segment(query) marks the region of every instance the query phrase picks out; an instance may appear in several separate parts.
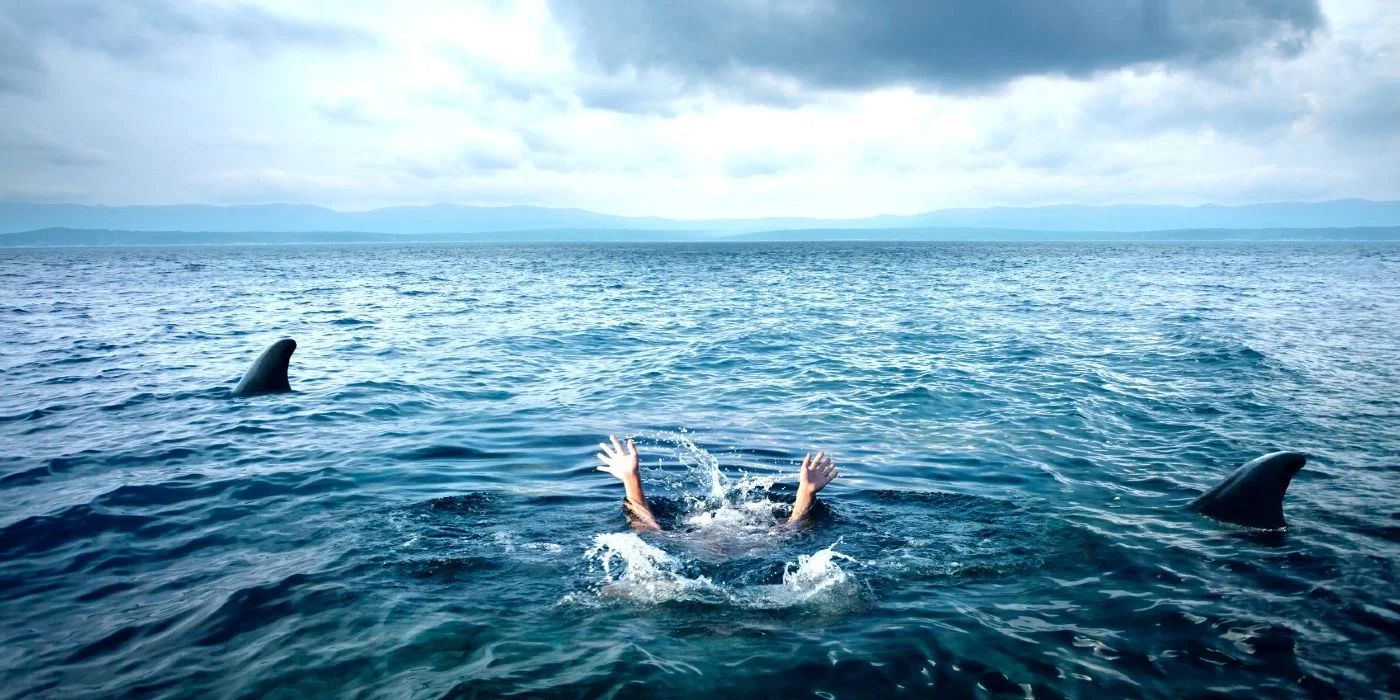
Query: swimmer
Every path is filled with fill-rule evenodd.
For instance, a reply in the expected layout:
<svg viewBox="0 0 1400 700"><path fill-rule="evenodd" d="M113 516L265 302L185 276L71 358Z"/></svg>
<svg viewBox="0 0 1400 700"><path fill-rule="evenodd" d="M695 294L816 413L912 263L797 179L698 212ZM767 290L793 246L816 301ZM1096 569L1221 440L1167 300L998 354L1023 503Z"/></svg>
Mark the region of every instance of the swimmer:
<svg viewBox="0 0 1400 700"><path fill-rule="evenodd" d="M596 469L612 475L623 483L625 491L624 506L634 527L640 530L657 531L661 529L648 505L643 492L639 469L639 455L632 440L628 439L625 446L612 434L611 445L599 443L601 450L596 456L602 464ZM786 522L790 525L798 524L811 510L815 503L816 495L839 474L831 458L823 452L818 452L814 457L809 452L804 458L799 469L799 482L797 496L791 515Z"/></svg>

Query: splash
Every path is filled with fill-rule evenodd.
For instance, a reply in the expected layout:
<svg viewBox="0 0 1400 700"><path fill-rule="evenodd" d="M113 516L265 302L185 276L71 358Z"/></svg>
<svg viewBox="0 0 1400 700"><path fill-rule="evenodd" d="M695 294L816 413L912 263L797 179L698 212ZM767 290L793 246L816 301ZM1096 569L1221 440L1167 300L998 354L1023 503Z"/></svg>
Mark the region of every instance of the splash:
<svg viewBox="0 0 1400 700"><path fill-rule="evenodd" d="M601 566L605 579L598 589L600 595L624 598L647 603L657 603L682 600L700 600L713 599L720 590L708 579L702 576L689 578L681 572L681 561L663 550L644 541L635 533L610 533L595 535L594 546L585 552L585 557Z"/></svg>
<svg viewBox="0 0 1400 700"><path fill-rule="evenodd" d="M837 560L858 564L855 559L836 550L838 542L809 555L800 555L795 563L787 563L781 584L755 586L740 590L738 603L748 608L767 609L801 608L828 613L838 613L856 609L865 603L865 589L854 576L840 567Z"/></svg>
<svg viewBox="0 0 1400 700"><path fill-rule="evenodd" d="M598 534L584 556L602 570L604 581L596 587L600 596L650 604L677 603L696 603L766 610L800 608L828 612L838 612L858 608L864 601L865 591L855 577L840 566L837 561L857 563L855 559L836 550L836 543L786 564L781 584L749 585L718 582L704 575L687 575L687 563L632 533Z"/></svg>
<svg viewBox="0 0 1400 700"><path fill-rule="evenodd" d="M682 430L676 432L656 431L645 433L644 437L671 446L674 462L680 469L667 469L665 461L660 468L646 470L648 479L681 496L690 510L701 512L737 506L741 507L767 501L766 495L778 479L773 475L754 475L741 470L736 476L725 473L717 457L695 443L689 432Z"/></svg>
<svg viewBox="0 0 1400 700"><path fill-rule="evenodd" d="M731 480L724 474L716 457L696 444L687 430L673 431L656 431L645 433L644 437L673 446L673 457L681 470L654 469L648 470L647 477L676 492L693 505L701 505L711 502L722 502L731 494L732 488ZM703 489L693 490L698 483Z"/></svg>
<svg viewBox="0 0 1400 700"><path fill-rule="evenodd" d="M676 432L651 432L644 437L673 448L670 463L663 459L661 467L649 471L646 478L678 497L680 512L675 521L676 529L686 533L686 537L673 543L692 556L711 561L725 561L740 555L768 550L787 539L791 533L773 528L787 516L788 506L768 496L778 477L768 474L752 474L742 471L725 473L716 456L697 445L689 433L683 430Z"/></svg>
<svg viewBox="0 0 1400 700"><path fill-rule="evenodd" d="M778 477L770 475L726 474L715 456L697 445L687 432L648 433L645 437L674 447L674 464L648 471L647 479L680 496L681 509L673 530L645 539L633 532L598 534L584 556L604 577L596 587L599 596L649 604L685 602L768 610L795 608L835 611L857 607L864 598L865 587L840 564L859 564L853 558L836 550L841 541L783 563L781 582L728 581L702 573L749 557L760 560L800 537L801 533L781 526L788 507L768 497Z"/></svg>
<svg viewBox="0 0 1400 700"><path fill-rule="evenodd" d="M795 566L790 564L784 572L782 587L805 597L809 597L833 587L848 583L851 577L836 564L837 559L855 563L854 558L836 551L835 547L839 541L811 555L800 556Z"/></svg>

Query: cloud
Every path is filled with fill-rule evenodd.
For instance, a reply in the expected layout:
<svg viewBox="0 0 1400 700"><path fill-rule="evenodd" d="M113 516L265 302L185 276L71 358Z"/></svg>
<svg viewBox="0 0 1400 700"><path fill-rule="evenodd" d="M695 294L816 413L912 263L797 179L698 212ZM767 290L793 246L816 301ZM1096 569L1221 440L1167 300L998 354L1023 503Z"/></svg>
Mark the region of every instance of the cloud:
<svg viewBox="0 0 1400 700"><path fill-rule="evenodd" d="M1192 131L1209 129L1249 140L1267 140L1276 137L1309 114L1313 107L1297 85L1275 79L1264 71L1241 86L1194 76L1156 71L1135 77L1133 81L1105 80L1080 106L1089 123L1100 132L1111 132L1122 136L1150 134L1166 130Z"/></svg>
<svg viewBox="0 0 1400 700"><path fill-rule="evenodd" d="M671 116L696 110L716 95L743 102L790 108L804 104L809 98L796 81L780 76L753 73L729 76L722 85L713 85L698 77L651 69L641 70L628 66L610 75L591 74L580 76L573 91L581 106L616 112Z"/></svg>
<svg viewBox="0 0 1400 700"><path fill-rule="evenodd" d="M1089 76L1099 72L1144 64L1195 67L1255 50L1289 56L1297 54L1325 23L1315 0L1254 1L1250 0L1071 0L1027 3L1016 0L967 0L962 2L829 0L793 3L773 0L720 0L704 3L644 3L627 0L553 0L555 15L574 39L577 57L608 74L622 76L664 73L680 84L702 84L722 90L737 84L746 99L766 101L754 88L781 86L785 78L810 89L856 91L897 85L963 93L986 91L1022 76L1044 75ZM779 91L773 97L786 101L792 97Z"/></svg>
<svg viewBox="0 0 1400 700"><path fill-rule="evenodd" d="M28 127L20 127L0 136L0 153L5 161L64 167L79 167L103 164L109 162L109 156L104 151L75 142L62 139L46 131Z"/></svg>
<svg viewBox="0 0 1400 700"><path fill-rule="evenodd" d="M504 99L523 102L541 99L557 106L562 105L560 93L565 92L564 87L558 84L560 77L535 68L521 66L517 63L497 60L493 57L485 56L455 40L442 42L437 52L448 64L462 69L465 86L469 91L487 95L492 99ZM471 102L462 100L460 95L434 95L432 99L437 104L450 108L462 106Z"/></svg>
<svg viewBox="0 0 1400 700"><path fill-rule="evenodd" d="M393 186L393 179L382 173L371 177L356 173L313 173L271 167L263 168L214 171L200 174L191 180L194 186L205 191L215 202L266 203L290 201L307 198L310 192L313 197L326 198L346 192L362 193L373 189Z"/></svg>
<svg viewBox="0 0 1400 700"><path fill-rule="evenodd" d="M1333 139L1363 143L1373 140L1400 140L1400 76L1366 86L1362 89L1353 89L1325 105L1319 115L1320 121Z"/></svg>
<svg viewBox="0 0 1400 700"><path fill-rule="evenodd" d="M676 216L863 215L967 206L1129 202L1189 203L1400 196L1400 19L1391 0L1321 0L1326 28L1310 1L1119 0L1015 3L1018 13L996 16L971 3L817 0L629 4L567 0L512 3L406 0L390 11L366 2L247 0L0 0L0 198L66 199L105 204L292 201L347 208L436 202L573 206L617 213Z"/></svg>
<svg viewBox="0 0 1400 700"><path fill-rule="evenodd" d="M260 53L286 47L338 48L371 46L375 41L368 33L330 22L311 21L273 13L256 5L189 2L174 0L132 0L128 2L102 2L98 0L0 0L0 92L32 92L44 71L43 50L47 41L74 49L99 53L117 60L133 62L150 61L174 51L183 42L218 41Z"/></svg>
<svg viewBox="0 0 1400 700"><path fill-rule="evenodd" d="M446 179L472 174L513 169L521 164L521 159L514 154L487 146L487 147L467 147L434 156L406 157L382 166L425 180Z"/></svg>
<svg viewBox="0 0 1400 700"><path fill-rule="evenodd" d="M396 173L423 180L449 179L515 169L523 164L528 148L520 135L512 131L460 126L454 133L431 139L407 138L385 146L384 150L364 159L363 166L366 170Z"/></svg>
<svg viewBox="0 0 1400 700"><path fill-rule="evenodd" d="M371 114L361 101L351 98L347 98L317 105L318 112L329 121L351 126L373 126L383 123L383 120Z"/></svg>
<svg viewBox="0 0 1400 700"><path fill-rule="evenodd" d="M27 46L24 33L19 26L7 17L0 15L0 93L32 93L42 72L42 64L36 53Z"/></svg>
<svg viewBox="0 0 1400 700"><path fill-rule="evenodd" d="M723 163L724 172L731 177L745 178L774 175L791 170L807 167L811 164L813 158L801 152L783 153L768 150L742 151L731 154Z"/></svg>

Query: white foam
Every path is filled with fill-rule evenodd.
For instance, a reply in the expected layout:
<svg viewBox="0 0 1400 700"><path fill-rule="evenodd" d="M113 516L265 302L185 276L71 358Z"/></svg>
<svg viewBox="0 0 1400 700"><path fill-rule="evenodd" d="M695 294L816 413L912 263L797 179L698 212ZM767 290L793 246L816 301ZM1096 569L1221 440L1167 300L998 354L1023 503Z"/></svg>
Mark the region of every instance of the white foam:
<svg viewBox="0 0 1400 700"><path fill-rule="evenodd" d="M752 475L741 472L736 479L722 472L718 459L695 443L687 432L651 432L647 437L676 446L675 458L684 471L655 474L655 479L681 495L682 507L687 513L681 517L681 527L699 540L715 545L723 545L726 539L732 547L719 546L721 550L732 552L749 549L744 541L758 537L767 542L773 541L773 527L779 520L776 512L780 508L766 496L777 480L774 475ZM689 488L698 482L705 487L695 492Z"/></svg>
<svg viewBox="0 0 1400 700"><path fill-rule="evenodd" d="M742 592L748 597L747 607L784 608L801 606L818 607L829 611L848 608L861 602L863 591L853 576L838 565L837 560L858 563L855 559L836 550L833 544L810 555L800 555L796 563L787 563L781 584L755 586Z"/></svg>
<svg viewBox="0 0 1400 700"><path fill-rule="evenodd" d="M556 553L563 550L563 545L551 542L521 542L514 533L499 531L492 535L492 542L505 553L512 554L518 551L533 552Z"/></svg>
<svg viewBox="0 0 1400 700"><path fill-rule="evenodd" d="M834 544L809 555L800 555L796 562L786 564L782 582L777 584L751 585L720 584L704 576L688 576L682 572L685 562L633 533L609 533L595 536L594 544L584 555L602 569L604 579L597 589L600 596L625 599L650 604L681 602L723 604L754 609L773 609L808 607L830 611L846 609L859 605L863 598L863 589L853 576L839 566L838 561L856 562L853 558L837 551Z"/></svg>
<svg viewBox="0 0 1400 700"><path fill-rule="evenodd" d="M690 578L680 573L681 562L663 550L646 542L634 533L608 533L595 536L594 545L585 552L585 556L601 566L605 579L598 589L600 595L622 597L642 602L653 603L686 600L699 600L711 597L717 588L705 577Z"/></svg>

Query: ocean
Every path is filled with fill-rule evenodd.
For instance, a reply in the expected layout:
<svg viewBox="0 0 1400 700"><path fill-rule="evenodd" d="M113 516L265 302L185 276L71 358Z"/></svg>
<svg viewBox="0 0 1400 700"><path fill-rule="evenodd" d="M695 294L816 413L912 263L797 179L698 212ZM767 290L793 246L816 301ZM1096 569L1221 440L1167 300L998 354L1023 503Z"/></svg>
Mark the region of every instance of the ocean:
<svg viewBox="0 0 1400 700"><path fill-rule="evenodd" d="M4 250L0 265L0 695L11 697L931 697L1400 696L1400 243L789 243L249 246ZM1285 498L1286 531L1253 531L1186 512L1184 505L1245 461L1284 448L1310 456ZM630 531L617 482L595 469L597 444L611 433L635 438L662 533ZM833 453L841 471L806 527L776 527L792 501L797 461L816 449ZM263 347L285 335L297 339L289 394L236 398L230 390Z"/></svg>

